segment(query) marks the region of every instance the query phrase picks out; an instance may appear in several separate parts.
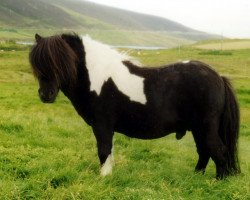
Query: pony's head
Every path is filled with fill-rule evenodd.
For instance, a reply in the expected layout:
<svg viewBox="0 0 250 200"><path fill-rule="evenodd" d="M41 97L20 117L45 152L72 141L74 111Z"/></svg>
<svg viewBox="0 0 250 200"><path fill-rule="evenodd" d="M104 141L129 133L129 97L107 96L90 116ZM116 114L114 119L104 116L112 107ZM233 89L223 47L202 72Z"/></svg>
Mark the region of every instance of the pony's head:
<svg viewBox="0 0 250 200"><path fill-rule="evenodd" d="M29 57L31 66L32 66L34 76L38 79L39 84L39 88L38 92L41 100L45 103L52 103L56 98L60 88L65 87L70 87L76 81L77 73L76 65L77 59L76 53L74 51L67 42L62 36L63 35L58 35L45 38L40 36L37 33L35 36L36 42L32 48Z"/></svg>

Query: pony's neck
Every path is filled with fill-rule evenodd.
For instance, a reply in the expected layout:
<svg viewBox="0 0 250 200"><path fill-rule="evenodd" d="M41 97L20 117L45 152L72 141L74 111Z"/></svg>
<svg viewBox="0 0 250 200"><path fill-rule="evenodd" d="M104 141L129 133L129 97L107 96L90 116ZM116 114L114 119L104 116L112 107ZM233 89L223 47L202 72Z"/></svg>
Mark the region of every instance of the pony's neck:
<svg viewBox="0 0 250 200"><path fill-rule="evenodd" d="M87 72L84 67L84 63L82 62L78 64L78 76L75 84L71 86L63 87L61 89L63 93L67 96L78 113L85 121L87 124L91 125L93 121L93 115L91 107L91 99L93 96L90 91L90 85L88 77Z"/></svg>
<svg viewBox="0 0 250 200"><path fill-rule="evenodd" d="M88 74L88 71L86 67L85 54L85 52L83 44L81 40L78 36L74 37L66 35L62 35L62 36L68 44L69 44L76 54L78 59L76 63L77 73L76 81L72 84L68 84L62 85L61 89L63 93L67 96L72 103L75 108L80 115L85 118L86 123L91 123L90 120L91 113L89 113L89 108L91 103L90 82Z"/></svg>

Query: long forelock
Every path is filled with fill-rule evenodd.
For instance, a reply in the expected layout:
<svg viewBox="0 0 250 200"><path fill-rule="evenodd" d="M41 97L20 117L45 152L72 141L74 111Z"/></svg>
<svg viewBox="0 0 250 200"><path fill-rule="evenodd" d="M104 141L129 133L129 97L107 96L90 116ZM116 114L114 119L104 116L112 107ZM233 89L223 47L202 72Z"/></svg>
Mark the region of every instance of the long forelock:
<svg viewBox="0 0 250 200"><path fill-rule="evenodd" d="M56 35L58 36L53 36L48 38L44 38L36 44L35 44L30 53L30 63L31 63L34 75L38 78L42 76L51 79L55 79L60 86L67 81L70 84L75 82L77 76L76 61L76 54L67 43L62 39L60 35Z"/></svg>

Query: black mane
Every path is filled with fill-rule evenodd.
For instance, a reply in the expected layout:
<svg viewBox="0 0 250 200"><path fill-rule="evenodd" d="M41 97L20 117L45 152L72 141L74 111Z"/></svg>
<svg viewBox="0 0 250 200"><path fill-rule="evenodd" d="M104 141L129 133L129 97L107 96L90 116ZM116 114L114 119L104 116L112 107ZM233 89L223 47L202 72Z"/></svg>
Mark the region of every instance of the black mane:
<svg viewBox="0 0 250 200"><path fill-rule="evenodd" d="M77 35L73 34L65 34L61 35L57 35L45 38L41 38L32 48L29 57L30 61L35 77L39 78L41 77L49 80L55 78L59 86L61 83L66 82L71 83L75 81L77 77L77 70L75 65L78 60L77 54L69 44L73 44L78 43L79 45L80 39ZM69 43L64 39L70 39L71 43ZM74 43L71 41L75 41Z"/></svg>

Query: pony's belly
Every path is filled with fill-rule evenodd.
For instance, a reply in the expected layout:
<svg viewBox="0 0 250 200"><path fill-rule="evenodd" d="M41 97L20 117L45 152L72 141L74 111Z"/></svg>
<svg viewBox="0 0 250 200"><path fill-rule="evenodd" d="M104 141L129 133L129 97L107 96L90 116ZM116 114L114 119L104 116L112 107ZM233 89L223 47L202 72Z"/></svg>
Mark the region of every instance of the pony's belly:
<svg viewBox="0 0 250 200"><path fill-rule="evenodd" d="M129 125L130 124L125 124L127 125L117 127L115 131L119 133L123 134L129 137L141 139L154 139L163 137L171 133L175 132L174 128L170 128L170 127L167 128L163 126L154 126L150 124L143 124L145 125L139 124L137 126L132 123Z"/></svg>
<svg viewBox="0 0 250 200"><path fill-rule="evenodd" d="M172 133L173 132L150 132L130 131L126 132L125 131L121 132L118 132L132 138L142 139L146 139L145 140L161 138Z"/></svg>
<svg viewBox="0 0 250 200"><path fill-rule="evenodd" d="M142 109L136 108L138 109L128 109L128 111L124 112L120 115L119 116L115 124L115 131L130 137L142 139L151 139L160 138L177 131L178 127L180 127L180 123L176 118L176 113L175 115L166 113L163 108L161 111L155 111L153 112L146 109ZM129 111L134 111L135 110L138 112L131 112Z"/></svg>

